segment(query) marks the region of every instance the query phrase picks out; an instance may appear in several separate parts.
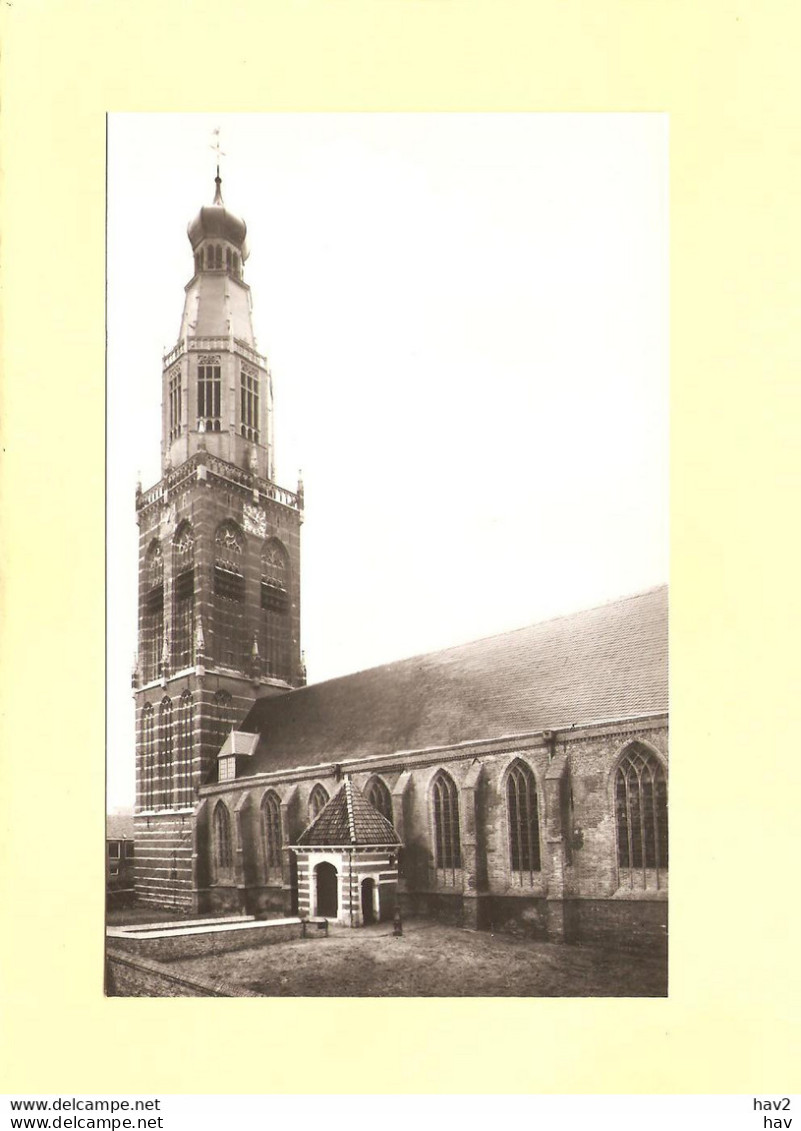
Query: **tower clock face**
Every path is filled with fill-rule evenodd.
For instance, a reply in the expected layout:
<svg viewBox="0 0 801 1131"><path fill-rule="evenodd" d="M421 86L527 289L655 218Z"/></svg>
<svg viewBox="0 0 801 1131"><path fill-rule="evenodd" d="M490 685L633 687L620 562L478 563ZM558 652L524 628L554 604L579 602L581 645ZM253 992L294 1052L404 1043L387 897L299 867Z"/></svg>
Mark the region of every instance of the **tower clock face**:
<svg viewBox="0 0 801 1131"><path fill-rule="evenodd" d="M265 538L267 533L267 523L266 512L259 506L251 504L245 504L243 515L243 524L246 531L259 537Z"/></svg>

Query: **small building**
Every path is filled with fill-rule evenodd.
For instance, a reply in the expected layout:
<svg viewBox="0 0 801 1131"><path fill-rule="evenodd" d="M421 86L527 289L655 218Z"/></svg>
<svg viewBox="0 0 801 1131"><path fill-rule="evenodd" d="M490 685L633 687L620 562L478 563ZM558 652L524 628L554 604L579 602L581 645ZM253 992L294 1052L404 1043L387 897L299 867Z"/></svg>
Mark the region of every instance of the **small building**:
<svg viewBox="0 0 801 1131"><path fill-rule="evenodd" d="M107 902L110 906L121 905L134 897L134 821L133 814L112 814L107 816L106 831L106 882Z"/></svg>
<svg viewBox="0 0 801 1131"><path fill-rule="evenodd" d="M323 916L349 926L359 926L393 918L396 902L400 838L390 822L370 803L353 783L349 775L340 788L300 836L292 851L297 859L298 910L300 915Z"/></svg>

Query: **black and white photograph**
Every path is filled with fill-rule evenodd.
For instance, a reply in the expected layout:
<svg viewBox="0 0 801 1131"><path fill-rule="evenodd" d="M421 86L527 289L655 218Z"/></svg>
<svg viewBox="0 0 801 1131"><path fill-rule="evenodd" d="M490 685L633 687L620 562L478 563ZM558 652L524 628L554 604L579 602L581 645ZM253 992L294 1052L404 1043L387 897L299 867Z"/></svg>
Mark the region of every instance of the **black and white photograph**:
<svg viewBox="0 0 801 1131"><path fill-rule="evenodd" d="M660 113L299 113L227 114L109 113L107 120L107 680L106 995L114 997L665 997L668 993L668 116Z"/></svg>

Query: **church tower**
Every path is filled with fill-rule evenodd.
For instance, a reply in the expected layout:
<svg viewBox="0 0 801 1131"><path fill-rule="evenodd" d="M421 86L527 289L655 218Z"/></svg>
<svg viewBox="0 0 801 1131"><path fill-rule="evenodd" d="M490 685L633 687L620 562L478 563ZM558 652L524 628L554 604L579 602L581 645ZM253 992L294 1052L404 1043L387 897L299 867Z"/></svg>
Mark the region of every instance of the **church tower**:
<svg viewBox="0 0 801 1131"><path fill-rule="evenodd" d="M193 813L198 788L216 771L216 755L231 729L258 698L283 693L306 682L300 652L300 529L303 511L302 483L294 493L274 483L272 378L266 358L257 351L252 327L250 290L245 280L246 224L223 203L218 167L213 204L202 207L187 229L193 257L177 345L162 359L162 478L147 492L137 488L136 507L139 530L139 593L138 654L133 680L136 709L136 887L138 900L192 909L198 905Z"/></svg>

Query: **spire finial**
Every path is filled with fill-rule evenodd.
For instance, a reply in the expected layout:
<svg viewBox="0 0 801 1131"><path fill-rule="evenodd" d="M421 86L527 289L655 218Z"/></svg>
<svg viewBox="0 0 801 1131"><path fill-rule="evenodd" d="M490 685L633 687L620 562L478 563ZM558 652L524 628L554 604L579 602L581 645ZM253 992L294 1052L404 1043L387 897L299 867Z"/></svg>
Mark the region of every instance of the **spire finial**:
<svg viewBox="0 0 801 1131"><path fill-rule="evenodd" d="M227 155L221 150L220 141L220 127L217 127L212 130L212 135L214 140L210 147L216 153L216 173L215 182L216 188L213 204L223 204L221 192L220 158Z"/></svg>

